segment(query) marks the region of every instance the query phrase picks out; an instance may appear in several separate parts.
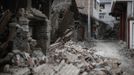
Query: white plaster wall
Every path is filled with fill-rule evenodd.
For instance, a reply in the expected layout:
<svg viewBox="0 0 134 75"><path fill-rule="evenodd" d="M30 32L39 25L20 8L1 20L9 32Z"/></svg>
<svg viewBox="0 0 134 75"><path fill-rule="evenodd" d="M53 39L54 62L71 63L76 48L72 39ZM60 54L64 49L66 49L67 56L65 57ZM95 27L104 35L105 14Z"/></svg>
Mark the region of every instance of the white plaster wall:
<svg viewBox="0 0 134 75"><path fill-rule="evenodd" d="M92 7L93 11L92 10L93 14L90 16L92 16L97 19L99 19L99 7L95 6L97 7L95 10L94 4L94 0L93 1L93 9ZM99 0L95 0L98 2L99 4ZM98 4L98 6L99 6L99 5Z"/></svg>
<svg viewBox="0 0 134 75"><path fill-rule="evenodd" d="M113 0L100 0L101 3L106 2L111 2Z"/></svg>
<svg viewBox="0 0 134 75"><path fill-rule="evenodd" d="M130 49L134 49L134 21L130 21L130 31L129 29L130 35Z"/></svg>
<svg viewBox="0 0 134 75"><path fill-rule="evenodd" d="M94 6L94 0L93 3L93 9L92 7L93 11L92 9L93 14L90 16L92 16L97 19L101 20L110 25L110 27L113 27L114 25L115 18L109 15L109 14L111 11L111 6L112 0L111 3L107 3L108 2L110 1L108 0L106 0L106 3L105 2L105 0L103 0L103 4L104 3L105 3L105 9L101 9L101 12L98 10L100 9L95 9ZM100 19L99 17L99 13L104 13L106 13L103 19ZM101 3L102 1L101 0L97 0L98 3Z"/></svg>
<svg viewBox="0 0 134 75"><path fill-rule="evenodd" d="M126 29L127 39L127 43L129 39L130 39L128 33L128 18L131 16L132 12L132 2L128 2L127 7L127 14L126 25Z"/></svg>
<svg viewBox="0 0 134 75"><path fill-rule="evenodd" d="M93 9L93 17L96 17L94 18L99 19L99 11L94 8Z"/></svg>
<svg viewBox="0 0 134 75"><path fill-rule="evenodd" d="M100 20L101 20L108 24L112 27L113 27L115 19L115 18L109 15L109 14L111 11L111 4L110 3L106 3L105 5L105 9L101 9L101 12L98 13L106 13L104 17L105 18L100 18Z"/></svg>

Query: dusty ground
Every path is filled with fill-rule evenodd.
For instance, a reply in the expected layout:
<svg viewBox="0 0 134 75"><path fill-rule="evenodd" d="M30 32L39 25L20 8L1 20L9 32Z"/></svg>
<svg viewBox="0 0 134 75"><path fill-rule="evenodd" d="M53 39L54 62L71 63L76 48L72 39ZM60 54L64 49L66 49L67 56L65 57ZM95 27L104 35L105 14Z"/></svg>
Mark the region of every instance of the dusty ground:
<svg viewBox="0 0 134 75"><path fill-rule="evenodd" d="M125 50L119 43L119 41L114 41L100 40L98 41L94 41L90 42L91 44L83 42L76 42L70 41L64 45L64 48L55 48L54 51L50 51L50 56L52 52L52 55L55 55L50 58L49 59L51 63L48 62L48 63L41 65L36 68L33 69L33 74L36 75L110 75L105 73L101 70L105 69L111 73L111 72L118 71L118 68L114 69L113 68L110 64L111 62L116 63L114 59L117 59L120 63L121 61L121 67L124 73L125 74L120 73L122 74L109 74L112 75L134 75L134 67L132 59L128 59L124 54ZM110 65L105 66L104 65L105 63L103 59L111 58L109 59L110 63L108 63ZM15 73L17 74L12 74L15 75L30 75L28 74L19 74ZM92 59L90 60L85 59L88 57L89 59L91 58L95 59L92 61ZM12 75L10 74L1 74L0 72L0 75ZM114 64L112 65L116 67L116 64ZM82 74L80 73L82 70ZM108 69L111 68L112 70ZM94 67L93 65L94 63ZM97 62L98 61L100 62Z"/></svg>
<svg viewBox="0 0 134 75"><path fill-rule="evenodd" d="M93 44L97 45L93 48L97 50L96 54L100 55L105 57L116 58L120 60L122 64L121 66L122 68L126 73L123 74L126 75L134 75L134 66L133 61L134 63L133 59L128 59L125 55L121 55L124 54L123 49L122 51L123 48L122 47L119 43L119 41L108 41L104 40L106 41L102 40L98 40L100 41L95 41L95 43Z"/></svg>

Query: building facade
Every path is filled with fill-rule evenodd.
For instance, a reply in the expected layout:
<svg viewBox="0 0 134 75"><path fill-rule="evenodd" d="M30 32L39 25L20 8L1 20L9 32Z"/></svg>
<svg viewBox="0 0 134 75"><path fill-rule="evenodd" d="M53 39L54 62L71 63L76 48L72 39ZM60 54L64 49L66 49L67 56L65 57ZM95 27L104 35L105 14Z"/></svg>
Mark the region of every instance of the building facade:
<svg viewBox="0 0 134 75"><path fill-rule="evenodd" d="M114 0L112 4L111 14L110 12L110 14L116 18L118 21L119 19L119 34L118 32L119 37L118 35L119 40L121 40L125 42L126 42L127 47L131 49L133 49L134 47L134 33L133 35L134 32L133 27L134 13L134 1L132 0Z"/></svg>
<svg viewBox="0 0 134 75"><path fill-rule="evenodd" d="M94 31L95 31L95 33L97 38L102 38L105 31L107 27L107 24L105 22L99 18L99 13L100 13L100 0L90 0L90 4L89 4L90 6L89 6L88 10L89 10L89 14L90 16L88 18L90 19L88 20L90 23L89 24L90 24L90 28L91 28L91 35L93 37L94 36ZM104 29L102 30L102 29ZM94 30L95 29L95 30Z"/></svg>
<svg viewBox="0 0 134 75"><path fill-rule="evenodd" d="M114 27L115 19L115 18L108 14L111 12L111 5L112 7L111 3L112 5L112 0L100 0L100 4L99 15L99 19L103 21L111 27Z"/></svg>

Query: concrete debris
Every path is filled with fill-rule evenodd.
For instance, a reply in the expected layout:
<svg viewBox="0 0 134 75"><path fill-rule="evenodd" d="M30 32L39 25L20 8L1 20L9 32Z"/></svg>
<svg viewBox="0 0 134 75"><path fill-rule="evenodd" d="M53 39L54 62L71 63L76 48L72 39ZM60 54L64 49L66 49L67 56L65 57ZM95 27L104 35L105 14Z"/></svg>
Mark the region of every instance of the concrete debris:
<svg viewBox="0 0 134 75"><path fill-rule="evenodd" d="M45 15L40 11L34 8L32 8L26 11L28 12L26 14L28 15L26 16L30 18L31 17L38 17L43 18L47 18L46 15Z"/></svg>
<svg viewBox="0 0 134 75"><path fill-rule="evenodd" d="M67 75L122 75L123 73L120 67L121 62L120 64L119 60L115 59L108 58L104 57L94 54L95 52L96 51L91 48L89 48L85 46L82 46L86 43L82 42L77 43L72 41L69 41L62 45L65 47L61 48L63 49L56 47L56 49L52 51L52 54L50 54L50 57L54 59L53 60L51 59L48 61L52 63L51 64L59 65L60 66L56 69L58 70L54 70L55 72L55 74L53 75L64 75L62 74Z"/></svg>
<svg viewBox="0 0 134 75"><path fill-rule="evenodd" d="M36 62L37 63L41 64L46 63L47 59L45 55L40 51L42 50L36 50L38 51L33 51L32 55L34 59Z"/></svg>
<svg viewBox="0 0 134 75"><path fill-rule="evenodd" d="M29 52L31 51L30 46L29 40L30 42L29 38L31 37L29 27L28 23L29 25L29 21L28 18L25 17L25 10L26 9L22 8L19 10L19 14L21 15L19 18L19 24L16 25L18 25L18 29L16 31L15 39L13 41L14 44L12 45L14 45L13 48L15 51L16 49L19 50Z"/></svg>
<svg viewBox="0 0 134 75"><path fill-rule="evenodd" d="M78 75L80 70L81 69L79 69L75 66L72 64L67 64L58 72L59 73L55 75L63 75L61 74L68 75Z"/></svg>
<svg viewBox="0 0 134 75"><path fill-rule="evenodd" d="M9 60L10 64L5 65L4 70L5 73L9 73L12 74L13 72L13 75L27 75L33 71L34 70L30 70L32 69L36 70L37 72L36 67L37 69L41 67L39 66L45 63L46 63L46 56L40 51L39 50L35 51L34 51L30 54L26 52L22 52L19 50L13 50L13 52L9 53L7 57L5 59L9 58L8 59L8 62ZM22 70L23 72L24 73L21 72ZM25 69L26 68L28 69Z"/></svg>
<svg viewBox="0 0 134 75"><path fill-rule="evenodd" d="M120 40L119 42L120 46L124 49L120 49L120 51L119 51L121 55L122 55L129 59L133 59L134 57L134 50L132 49L128 49L127 46L126 42L124 42Z"/></svg>
<svg viewBox="0 0 134 75"><path fill-rule="evenodd" d="M46 29L45 33L43 33L46 27L45 26L45 25L41 25L37 27L43 31L40 31L36 34L40 34L38 35L31 35L39 30L36 30L37 26L33 27L35 26L33 24L32 28L35 30L30 29L29 21L33 19L32 23L36 22L35 20L40 21L44 24L44 22L48 22L47 19L47 18L42 12L38 10L33 8L26 10L24 8L20 8L18 14L20 15L18 18L18 22L14 20L14 21L9 24L10 29L12 33L12 35L10 39L10 41L13 41L13 50L8 53L5 58L1 59L0 60L0 64L4 62L9 63L4 66L4 72L6 73L10 73L10 75L122 75L122 71L120 68L120 63L119 62L112 59L103 57L95 54L93 54L97 51L91 48L93 47L89 47L86 42L75 42L71 40L73 33L73 28L66 30L59 38L56 42L51 45L50 46L48 50L47 57L43 54L46 52L42 49L46 49L48 48L44 48L46 40L48 40L47 36L45 34L49 33L49 29L51 28ZM62 3L58 5L53 7L53 11L54 10L65 8L68 6L68 2L65 6L65 7L60 6L60 5L64 5L64 3ZM35 39L32 38L32 36L34 36ZM0 74L0 75L4 75L5 74ZM13 28L13 32L12 30Z"/></svg>
<svg viewBox="0 0 134 75"><path fill-rule="evenodd" d="M85 42L77 42L79 43L70 40L70 41L67 42L63 44L64 43L60 44L61 46L62 44L62 48L59 47L59 43L61 42L56 43L51 45L52 48L49 51L48 57L47 57L41 52L40 48L35 48L37 49L30 54L26 52L22 52L19 50L13 50L13 52L9 54L12 55L13 55L12 61L12 65L9 65L7 64L4 69L6 73L9 72L15 75L29 75L27 74L38 75L123 75L123 72L121 68L120 69L121 62L117 59L108 58L100 56L95 54L96 50L93 49L86 46L84 46ZM21 68L22 69L17 69L20 71L15 71L15 73L12 69L16 70L15 69L17 68ZM25 69L22 74L22 72L20 70L22 70ZM24 68L28 68L26 69ZM50 59L47 59L48 58ZM19 73L21 74L18 74Z"/></svg>
<svg viewBox="0 0 134 75"><path fill-rule="evenodd" d="M130 59L133 59L134 57L134 50L133 49L129 49L125 48L126 49L121 49L120 52L120 54L125 56Z"/></svg>
<svg viewBox="0 0 134 75"><path fill-rule="evenodd" d="M46 56L41 52L43 51L36 50L38 51L34 51L30 54L25 52L21 52L18 54L21 54L17 56L21 57L23 57L21 58L25 61L25 65L32 66L42 64L46 62ZM16 57L16 59L17 59L17 58Z"/></svg>

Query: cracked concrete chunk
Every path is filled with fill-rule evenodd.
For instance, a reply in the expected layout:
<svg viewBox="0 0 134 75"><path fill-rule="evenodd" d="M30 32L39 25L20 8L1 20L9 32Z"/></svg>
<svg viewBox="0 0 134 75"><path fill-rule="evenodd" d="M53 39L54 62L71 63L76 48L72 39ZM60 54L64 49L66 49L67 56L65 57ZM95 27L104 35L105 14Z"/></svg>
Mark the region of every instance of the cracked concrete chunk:
<svg viewBox="0 0 134 75"><path fill-rule="evenodd" d="M59 75L63 75L61 74L68 75L78 75L80 70L81 69L79 69L73 65L71 64L67 64L61 69L62 70L58 72Z"/></svg>

